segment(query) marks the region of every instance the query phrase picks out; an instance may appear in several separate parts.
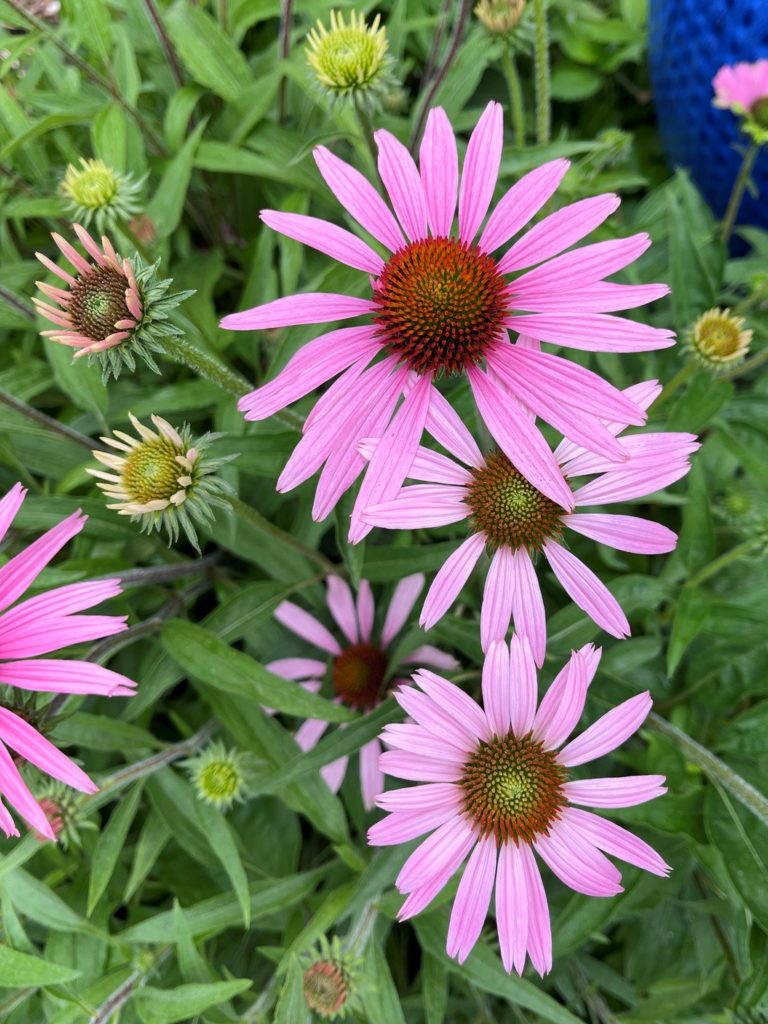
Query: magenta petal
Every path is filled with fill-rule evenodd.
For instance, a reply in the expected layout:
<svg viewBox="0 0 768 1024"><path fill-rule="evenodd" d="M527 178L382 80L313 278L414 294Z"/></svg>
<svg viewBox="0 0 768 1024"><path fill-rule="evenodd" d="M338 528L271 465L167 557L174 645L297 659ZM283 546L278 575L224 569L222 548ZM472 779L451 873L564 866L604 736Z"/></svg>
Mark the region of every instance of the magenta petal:
<svg viewBox="0 0 768 1024"><path fill-rule="evenodd" d="M634 806L656 798L667 792L664 775L637 775L577 780L565 783L563 789L568 802L602 808L622 808Z"/></svg>
<svg viewBox="0 0 768 1024"><path fill-rule="evenodd" d="M393 252L405 245L405 240L395 219L383 199L370 183L359 171L336 156L323 146L318 146L313 152L314 159L326 183L343 207L375 238Z"/></svg>
<svg viewBox="0 0 768 1024"><path fill-rule="evenodd" d="M598 351L627 353L648 351L670 347L675 344L674 333L670 330L653 327L608 314L596 313L570 316L553 314L535 314L509 317L505 325L518 333L524 333L539 340L587 351Z"/></svg>
<svg viewBox="0 0 768 1024"><path fill-rule="evenodd" d="M672 869L651 846L632 833L613 822L609 821L598 816L575 808L567 808L564 813L568 821L599 849L628 863L655 874L666 877Z"/></svg>
<svg viewBox="0 0 768 1024"><path fill-rule="evenodd" d="M645 691L612 708L579 736L564 747L560 752L558 759L565 767L573 767L596 759L614 750L638 730L646 718L652 706L652 701L649 693Z"/></svg>
<svg viewBox="0 0 768 1024"><path fill-rule="evenodd" d="M380 256L368 245L352 233L323 219L296 213L288 213L272 210L261 210L260 219L274 230L305 245L309 246L340 262L359 270L377 275L382 271L384 263Z"/></svg>
<svg viewBox="0 0 768 1024"><path fill-rule="evenodd" d="M569 313L574 314L597 313L607 313L625 310L651 303L668 295L670 290L665 284L625 285L602 281L572 291L548 290L530 294L514 291L514 304L516 308L529 313Z"/></svg>
<svg viewBox="0 0 768 1024"><path fill-rule="evenodd" d="M4 538L6 533L22 504L27 493L20 483L16 483L9 490L0 501L0 543Z"/></svg>
<svg viewBox="0 0 768 1024"><path fill-rule="evenodd" d="M530 555L526 548L519 548L512 555L512 616L516 632L527 638L536 664L539 668L543 664L546 650L546 622L543 598L534 566Z"/></svg>
<svg viewBox="0 0 768 1024"><path fill-rule="evenodd" d="M618 550L643 554L657 554L671 552L677 545L677 535L665 526L638 517L621 515L575 513L563 516L563 522L571 529L589 538L608 545Z"/></svg>
<svg viewBox="0 0 768 1024"><path fill-rule="evenodd" d="M458 177L458 157L455 137L449 120L441 107L430 109L419 153L420 170L427 207L427 216L432 235L446 237L450 235L456 204Z"/></svg>
<svg viewBox="0 0 768 1024"><path fill-rule="evenodd" d="M396 885L399 891L406 892L423 887L435 876L448 872L446 880L456 871L476 841L476 837L473 828L461 817L449 821L440 827L419 846L404 864L396 880Z"/></svg>
<svg viewBox="0 0 768 1024"><path fill-rule="evenodd" d="M274 618L285 627L310 643L333 655L341 654L341 648L338 642L328 629L310 614L295 604L289 601L283 601L274 612Z"/></svg>
<svg viewBox="0 0 768 1024"><path fill-rule="evenodd" d="M450 917L446 949L449 956L457 959L460 964L464 962L479 938L488 911L496 873L496 837L489 836L479 839L469 858L457 890Z"/></svg>
<svg viewBox="0 0 768 1024"><path fill-rule="evenodd" d="M77 765L40 734L37 730L18 716L4 708L0 708L0 739L41 771L80 791L87 793L97 792L98 788Z"/></svg>
<svg viewBox="0 0 768 1024"><path fill-rule="evenodd" d="M294 295L282 297L248 310L226 316L220 322L221 328L233 330L260 330L306 324L317 324L348 319L375 312L377 307L370 300L334 293L302 293Z"/></svg>
<svg viewBox="0 0 768 1024"><path fill-rule="evenodd" d="M421 572L404 578L398 582L388 608L381 635L381 641L384 646L388 646L404 626L424 586L425 578Z"/></svg>
<svg viewBox="0 0 768 1024"><path fill-rule="evenodd" d="M555 575L572 600L596 623L612 635L620 639L630 635L630 629L627 619L619 604L607 588L588 567L569 551L557 542L550 540L544 543L544 553Z"/></svg>
<svg viewBox="0 0 768 1024"><path fill-rule="evenodd" d="M512 608L513 568L511 550L502 546L493 555L486 579L481 609L480 635L482 650L487 651L492 640L504 640L510 623Z"/></svg>
<svg viewBox="0 0 768 1024"><path fill-rule="evenodd" d="M589 684L585 661L578 652L573 652L565 666L557 676L542 699L535 717L533 727L533 737L543 743L546 748L552 750L561 746L574 729L582 714Z"/></svg>
<svg viewBox="0 0 768 1024"><path fill-rule="evenodd" d="M13 760L0 740L0 793L34 829L51 841L56 842L56 836L44 812L35 799L22 778ZM4 816L5 825L4 829L18 836L18 830L8 829L8 822L9 816Z"/></svg>
<svg viewBox="0 0 768 1024"><path fill-rule="evenodd" d="M571 889L589 896L606 897L613 896L622 891L620 872L585 836L562 815L551 828L549 835L540 835L535 842L535 849L558 878Z"/></svg>
<svg viewBox="0 0 768 1024"><path fill-rule="evenodd" d="M466 465L476 469L482 467L484 460L475 440L461 419L444 396L433 386L431 392L429 409L426 426L429 433L450 453Z"/></svg>
<svg viewBox="0 0 768 1024"><path fill-rule="evenodd" d="M358 643L357 622L353 597L348 584L338 576L329 576L327 583L327 603L332 616L350 644Z"/></svg>
<svg viewBox="0 0 768 1024"><path fill-rule="evenodd" d="M593 284L622 269L635 260L647 250L651 243L649 236L643 233L626 238L594 243L561 255L522 275L511 283L510 288L515 300L513 304L519 308L525 308L524 301L529 296L543 296L561 291L586 290ZM517 302L519 296L523 301ZM583 200L588 203L594 200Z"/></svg>
<svg viewBox="0 0 768 1024"><path fill-rule="evenodd" d="M23 594L43 569L68 541L82 530L87 518L78 510L49 530L8 561L0 570L0 610L7 608ZM14 488L4 497L0 512L5 513L6 529L21 504L24 495Z"/></svg>
<svg viewBox="0 0 768 1024"><path fill-rule="evenodd" d="M92 694L107 696L127 696L132 694L137 684L130 678L99 665L90 662L59 659L38 659L24 661L13 661L0 664L0 682L23 689L45 692Z"/></svg>
<svg viewBox="0 0 768 1024"><path fill-rule="evenodd" d="M488 209L497 182L503 144L503 109L499 103L490 101L474 129L469 140L463 166L459 196L459 232L462 242L468 244L472 242Z"/></svg>
<svg viewBox="0 0 768 1024"><path fill-rule="evenodd" d="M425 630L429 630L439 621L456 599L473 570L483 551L485 544L484 534L473 534L458 547L448 558L436 575L426 595L419 622Z"/></svg>
<svg viewBox="0 0 768 1024"><path fill-rule="evenodd" d="M505 969L509 974L513 969L520 975L524 972L527 949L529 900L523 850L528 852L528 848L511 842L506 842L500 845L496 886L496 915L502 961Z"/></svg>
<svg viewBox="0 0 768 1024"><path fill-rule="evenodd" d="M496 205L477 244L481 251L490 253L504 245L515 234L538 212L553 195L570 165L567 160L560 158L549 162L524 175L517 183L510 188Z"/></svg>
<svg viewBox="0 0 768 1024"><path fill-rule="evenodd" d="M413 675L414 682L437 704L454 718L458 728L465 729L485 741L490 737L491 731L485 715L476 702L457 686L433 672L423 669Z"/></svg>
<svg viewBox="0 0 768 1024"><path fill-rule="evenodd" d="M530 646L525 637L515 634L512 638L509 649L511 690L510 694L511 708L511 729L516 736L525 736L530 732L533 724L538 696L536 668Z"/></svg>
<svg viewBox="0 0 768 1024"><path fill-rule="evenodd" d="M427 208L423 185L415 164L406 147L387 130L379 130L374 133L374 138L378 147L378 166L379 172L395 212L406 234L411 241L425 239L428 233L427 224Z"/></svg>
<svg viewBox="0 0 768 1024"><path fill-rule="evenodd" d="M506 736L510 729L510 710L511 692L509 652L503 640L493 640L490 644L483 663L482 674L482 704L492 730L497 736Z"/></svg>

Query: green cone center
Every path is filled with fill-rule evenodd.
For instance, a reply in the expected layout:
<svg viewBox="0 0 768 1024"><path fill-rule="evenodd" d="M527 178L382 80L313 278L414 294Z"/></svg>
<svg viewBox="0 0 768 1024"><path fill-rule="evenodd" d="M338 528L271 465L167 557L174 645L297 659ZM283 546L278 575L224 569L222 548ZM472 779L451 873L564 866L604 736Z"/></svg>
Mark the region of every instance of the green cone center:
<svg viewBox="0 0 768 1024"><path fill-rule="evenodd" d="M175 459L179 453L174 445L168 438L162 436L157 439L143 442L126 456L125 462L122 472L124 485L132 501L142 504L155 500L167 500L180 489L179 476L184 474L184 470Z"/></svg>

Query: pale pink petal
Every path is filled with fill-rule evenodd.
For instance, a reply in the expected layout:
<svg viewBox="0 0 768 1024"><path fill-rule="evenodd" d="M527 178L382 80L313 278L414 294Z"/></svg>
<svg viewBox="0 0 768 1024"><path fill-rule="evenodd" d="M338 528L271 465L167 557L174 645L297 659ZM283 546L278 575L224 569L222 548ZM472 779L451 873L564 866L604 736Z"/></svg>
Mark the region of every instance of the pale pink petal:
<svg viewBox="0 0 768 1024"><path fill-rule="evenodd" d="M448 558L436 575L426 595L419 622L425 630L429 630L439 621L454 602L473 570L483 551L485 544L485 536L479 533L472 535L459 546Z"/></svg>
<svg viewBox="0 0 768 1024"><path fill-rule="evenodd" d="M453 486L424 484L404 487L395 498L363 508L360 514L361 521L369 526L377 526L389 529L419 529L453 524L469 517L469 507L464 503L461 491Z"/></svg>
<svg viewBox="0 0 768 1024"><path fill-rule="evenodd" d="M438 107L430 110L420 147L419 158L421 178L426 201L428 222L432 235L437 237L450 235L456 204L458 180L458 157L455 137L450 123L443 109Z"/></svg>
<svg viewBox="0 0 768 1024"><path fill-rule="evenodd" d="M510 286L514 305L519 308L517 297L544 295L559 291L579 290L579 285L585 289L606 277L621 270L634 261L649 248L651 241L647 234L642 233L626 238L604 241L581 247L552 259L515 279ZM596 209L605 197L580 201L586 204L596 204ZM525 241L536 231L546 225L544 220L520 241ZM553 220L572 207L567 207L551 216ZM619 201L617 197L608 197L617 205ZM500 262L505 263L509 254ZM553 236L553 244L558 244Z"/></svg>
<svg viewBox="0 0 768 1024"><path fill-rule="evenodd" d="M617 195L605 194L580 200L554 212L534 226L507 251L499 263L499 271L505 274L536 264L540 264L568 248L591 232L618 208L620 201Z"/></svg>
<svg viewBox="0 0 768 1024"><path fill-rule="evenodd" d="M111 636L128 628L124 617L116 616L74 615L55 618L31 616L21 625L15 626L10 636L3 637L5 615L0 621L0 659L26 659L53 652L65 647Z"/></svg>
<svg viewBox="0 0 768 1024"><path fill-rule="evenodd" d="M450 849L450 856L442 856L435 868L428 876L424 884L413 888L410 894L403 904L397 916L400 921L406 920L421 912L445 886L450 879L456 872L476 841L476 837L471 830L464 831L465 824L454 821L446 823L442 828L451 828L455 831L453 837L455 845Z"/></svg>
<svg viewBox="0 0 768 1024"><path fill-rule="evenodd" d="M491 100L474 128L469 140L463 165L459 197L459 232L461 240L467 245L472 242L487 212L497 182L503 144L503 109L499 103Z"/></svg>
<svg viewBox="0 0 768 1024"><path fill-rule="evenodd" d="M485 715L475 701L457 686L440 676L428 670L419 670L413 676L414 681L433 701L454 717L458 726L469 731L485 741L490 737L491 731Z"/></svg>
<svg viewBox="0 0 768 1024"><path fill-rule="evenodd" d="M315 659L291 657L271 661L264 666L267 670L288 680L298 680L311 679L324 676L326 669L326 663Z"/></svg>
<svg viewBox="0 0 768 1024"><path fill-rule="evenodd" d="M427 812L433 809L451 809L457 811L461 807L463 799L461 787L451 784L435 783L383 792L377 796L376 805L388 811L410 814L416 814L421 811Z"/></svg>
<svg viewBox="0 0 768 1024"><path fill-rule="evenodd" d="M467 754L476 747L482 731L474 720L459 716L454 709L438 704L412 686L406 685L395 691L396 700L415 722L427 732ZM482 732L484 735L485 729L483 718Z"/></svg>
<svg viewBox="0 0 768 1024"><path fill-rule="evenodd" d="M375 312L377 307L369 300L340 294L326 293L302 293L279 298L248 310L226 316L219 322L222 328L232 330L260 330L306 324L317 324L348 319Z"/></svg>
<svg viewBox="0 0 768 1024"><path fill-rule="evenodd" d="M417 452L408 474L408 479L436 483L449 484L464 487L468 486L472 481L472 477L469 471L451 459L430 449L420 446Z"/></svg>
<svg viewBox="0 0 768 1024"><path fill-rule="evenodd" d="M327 583L327 601L329 609L334 619L344 635L352 645L358 642L357 622L353 597L348 584L338 576L329 576Z"/></svg>
<svg viewBox="0 0 768 1024"><path fill-rule="evenodd" d="M546 441L535 426L518 407L489 377L473 365L466 370L480 414L492 436L516 468L541 492L567 510L573 509L573 495Z"/></svg>
<svg viewBox="0 0 768 1024"><path fill-rule="evenodd" d="M4 745L0 741L0 793L11 805L35 830L48 839L55 842L56 836L47 817L27 787L10 755ZM18 835L18 830L11 830L7 825L7 818L4 832Z"/></svg>
<svg viewBox="0 0 768 1024"><path fill-rule="evenodd" d="M409 723L394 723L385 726L381 734L381 740L389 748L411 752L461 767L465 765L467 757L466 751L453 744L453 737L439 737L417 724Z"/></svg>
<svg viewBox="0 0 768 1024"><path fill-rule="evenodd" d="M595 623L612 635L621 639L630 635L630 629L627 619L619 604L607 588L587 566L563 546L549 539L544 545L544 553L555 575L565 590L577 606L583 610Z"/></svg>
<svg viewBox="0 0 768 1024"><path fill-rule="evenodd" d="M35 659L27 661L14 661L0 664L0 682L22 689L44 692L91 694L106 696L128 696L132 694L137 684L126 676L91 662L56 659Z"/></svg>
<svg viewBox="0 0 768 1024"><path fill-rule="evenodd" d="M469 851L475 843L477 838L472 826L459 817L449 821L440 827L422 843L406 861L396 879L396 886L400 892L407 892L425 885L436 876L445 876L446 881L455 873Z"/></svg>
<svg viewBox="0 0 768 1024"><path fill-rule="evenodd" d="M489 218L478 244L481 251L492 252L502 246L530 220L546 203L553 195L570 165L567 160L558 159L549 162L524 175L517 183L510 188L496 205Z"/></svg>
<svg viewBox="0 0 768 1024"><path fill-rule="evenodd" d="M375 611L375 607L373 595L370 584L367 580L361 579L358 588L356 607L360 633L361 642L369 642L371 638L372 629Z"/></svg>
<svg viewBox="0 0 768 1024"><path fill-rule="evenodd" d="M378 169L394 210L406 234L411 241L425 239L428 233L427 222L427 208L423 185L415 164L406 147L387 130L379 130L374 133L374 138L378 147Z"/></svg>
<svg viewBox="0 0 768 1024"><path fill-rule="evenodd" d="M599 849L626 862L657 875L665 877L670 873L671 868L650 845L617 824L585 811L573 808L568 808L563 812L568 821Z"/></svg>
<svg viewBox="0 0 768 1024"><path fill-rule="evenodd" d="M459 765L413 753L396 750L388 750L381 755L379 763L382 772L397 778L418 782L441 782L454 783L459 781L463 774L462 767Z"/></svg>
<svg viewBox="0 0 768 1024"><path fill-rule="evenodd" d="M645 691L612 708L579 736L564 747L558 755L558 759L565 767L573 767L596 759L616 749L638 730L651 710L652 702L649 692Z"/></svg>
<svg viewBox="0 0 768 1024"><path fill-rule="evenodd" d="M370 462L351 515L349 537L350 543L357 543L369 533L373 526L362 521L361 512L368 507L394 498L406 477L422 436L426 420L429 403L431 383L429 376L422 376L407 396L385 432Z"/></svg>
<svg viewBox="0 0 768 1024"><path fill-rule="evenodd" d="M570 316L553 314L534 314L510 317L504 324L516 332L527 334L539 340L587 351L600 351L626 353L648 351L670 347L675 344L674 333L670 330L653 327L608 314L596 313Z"/></svg>
<svg viewBox="0 0 768 1024"><path fill-rule="evenodd" d="M307 719L298 729L294 736L295 741L301 750L306 752L314 748L327 729L329 725L328 721L313 719Z"/></svg>
<svg viewBox="0 0 768 1024"><path fill-rule="evenodd" d="M514 552L512 558L512 616L516 631L527 638L537 666L541 667L544 661L546 646L546 620L542 593L531 557L527 549L521 547Z"/></svg>
<svg viewBox="0 0 768 1024"><path fill-rule="evenodd" d="M553 825L548 836L540 835L535 841L535 849L557 877L571 889L589 896L608 897L616 895L622 891L620 871L562 815Z"/></svg>
<svg viewBox="0 0 768 1024"><path fill-rule="evenodd" d="M334 655L341 654L341 647L335 637L313 616L297 605L289 601L283 601L274 612L274 618L285 627L311 644Z"/></svg>
<svg viewBox="0 0 768 1024"><path fill-rule="evenodd" d="M526 846L520 846L520 852L524 871L528 904L528 953L535 969L542 977L552 970L552 942L550 918L546 895L540 873L531 849Z"/></svg>
<svg viewBox="0 0 768 1024"><path fill-rule="evenodd" d="M7 531L20 508L28 491L19 483L15 483L9 490L0 501L0 542L5 536Z"/></svg>
<svg viewBox="0 0 768 1024"><path fill-rule="evenodd" d="M506 644L501 640L493 640L490 644L484 659L482 670L482 701L486 716L493 732L499 736L506 736L510 729L510 712L511 690L509 653Z"/></svg>
<svg viewBox="0 0 768 1024"><path fill-rule="evenodd" d="M593 514L577 513L564 516L563 521L566 526L591 539L609 545L618 550L643 554L657 554L670 552L676 547L677 535L665 526L639 517L609 514Z"/></svg>
<svg viewBox="0 0 768 1024"><path fill-rule="evenodd" d="M529 900L523 850L528 851L527 846L519 846L513 842L505 842L500 847L496 884L496 916L502 960L505 970L509 973L514 969L520 976L523 972L527 953Z"/></svg>
<svg viewBox="0 0 768 1024"><path fill-rule="evenodd" d="M66 543L81 531L85 525L87 518L78 510L39 537L0 568L0 610L5 609L24 593L42 570L63 547ZM7 518L6 529L21 504L25 492L19 494L15 487L3 499L3 512Z"/></svg>
<svg viewBox="0 0 768 1024"><path fill-rule="evenodd" d="M539 293L524 293L515 291L513 305L517 309L531 313L607 313L625 310L644 305L657 301L669 294L669 286L662 284L634 285L623 285L604 281L574 290L543 290Z"/></svg>
<svg viewBox="0 0 768 1024"><path fill-rule="evenodd" d="M80 582L56 588L28 599L6 612L0 618L0 630L8 634L12 632L15 639L28 629L31 623L43 622L49 617L60 618L92 607L121 593L120 581L115 579Z"/></svg>
<svg viewBox="0 0 768 1024"><path fill-rule="evenodd" d="M309 246L340 262L356 269L377 275L381 273L384 263L380 256L368 245L352 233L323 219L296 213L288 213L272 210L261 210L260 219L274 230L305 245Z"/></svg>
<svg viewBox="0 0 768 1024"><path fill-rule="evenodd" d="M526 637L515 634L509 644L510 670L510 721L512 732L517 736L525 736L530 732L533 724L538 696L536 668L531 648Z"/></svg>
<svg viewBox="0 0 768 1024"><path fill-rule="evenodd" d="M452 655L426 643L400 659L403 665L422 665L447 671L453 670L459 667L457 660Z"/></svg>
<svg viewBox="0 0 768 1024"><path fill-rule="evenodd" d="M393 252L405 245L405 240L395 219L384 201L367 179L353 167L336 156L323 146L314 148L313 155L319 170L326 183L341 204L371 235Z"/></svg>
<svg viewBox="0 0 768 1024"><path fill-rule="evenodd" d="M381 749L378 739L373 739L361 747L359 755L360 777L363 804L366 810L371 810L375 805L377 796L384 788L384 777L379 766L379 760Z"/></svg>
<svg viewBox="0 0 768 1024"><path fill-rule="evenodd" d="M326 784L333 793L337 793L343 782L348 764L348 757L344 756L324 766L320 770L320 774Z"/></svg>
<svg viewBox="0 0 768 1024"><path fill-rule="evenodd" d="M558 674L541 701L534 720L532 736L548 749L553 750L561 746L573 730L580 718L584 708L589 682L587 677L586 664L579 652L572 652L568 662Z"/></svg>
<svg viewBox="0 0 768 1024"><path fill-rule="evenodd" d="M563 791L569 802L603 808L621 808L634 806L656 798L666 793L665 777L661 775L638 775L588 779L571 781L564 784Z"/></svg>
<svg viewBox="0 0 768 1024"><path fill-rule="evenodd" d="M482 649L487 651L492 640L504 640L509 627L512 611L512 595L513 579L512 556L510 549L503 547L498 549L492 557L485 584L481 609L480 635Z"/></svg>
<svg viewBox="0 0 768 1024"><path fill-rule="evenodd" d="M401 579L396 587L389 605L381 635L381 641L384 646L388 646L406 623L416 602L424 586L425 578L421 572Z"/></svg>
<svg viewBox="0 0 768 1024"><path fill-rule="evenodd" d="M684 460L669 459L665 468L652 464L643 466L634 461L626 470L607 473L576 490L574 495L577 505L607 504L621 502L646 497L669 486L686 475L690 470L690 463Z"/></svg>
<svg viewBox="0 0 768 1024"><path fill-rule="evenodd" d="M461 964L465 961L480 935L488 911L496 873L496 837L489 836L479 840L469 858L457 890L450 917L446 949L447 953Z"/></svg>
<svg viewBox="0 0 768 1024"><path fill-rule="evenodd" d="M426 426L429 433L448 451L466 465L475 468L481 468L485 462L476 442L459 416L444 396L433 386L430 396L430 403Z"/></svg>
<svg viewBox="0 0 768 1024"><path fill-rule="evenodd" d="M40 734L35 728L6 708L0 707L0 739L25 759L45 773L82 792L89 793L96 793L98 788L77 765Z"/></svg>
<svg viewBox="0 0 768 1024"><path fill-rule="evenodd" d="M431 807L412 813L403 813L391 814L375 824L368 830L367 839L369 845L375 846L398 845L420 837L444 824L456 816L455 807Z"/></svg>
<svg viewBox="0 0 768 1024"><path fill-rule="evenodd" d="M90 273L92 268L86 259L68 242L58 233L52 232L51 237L63 254L76 270L81 274L86 275Z"/></svg>
<svg viewBox="0 0 768 1024"><path fill-rule="evenodd" d="M574 476L608 472L633 473L639 470L656 470L663 472L670 463L684 463L699 447L695 435L675 432L648 432L621 436L621 442L626 457L621 463L581 450L571 456L567 472L570 477Z"/></svg>

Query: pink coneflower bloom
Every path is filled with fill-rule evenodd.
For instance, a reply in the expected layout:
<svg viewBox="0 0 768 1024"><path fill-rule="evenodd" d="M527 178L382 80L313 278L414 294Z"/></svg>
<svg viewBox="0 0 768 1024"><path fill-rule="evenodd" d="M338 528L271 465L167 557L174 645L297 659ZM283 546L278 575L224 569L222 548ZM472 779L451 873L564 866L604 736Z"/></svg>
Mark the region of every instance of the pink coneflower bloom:
<svg viewBox="0 0 768 1024"><path fill-rule="evenodd" d="M357 508L392 497L402 483L425 427L439 426L441 406L435 380L466 373L482 418L502 451L516 452L521 471L548 497L568 508L571 496L528 409L571 439L602 455L622 458L622 450L600 420L600 414L641 425L645 414L601 377L560 356L528 351L509 341L509 330L562 346L591 351L636 352L673 345L673 333L609 315L665 296L666 285L621 285L604 280L637 259L651 243L646 234L602 242L567 252L616 210L620 199L610 194L582 200L552 213L508 245L553 196L569 165L558 158L525 175L502 197L486 221L497 180L503 144L502 106L492 101L485 110L469 139L460 180L456 139L443 109L430 111L417 166L404 146L386 130L377 131L378 167L392 210L362 174L321 146L313 151L320 173L345 210L381 247L381 253L347 230L316 217L266 210L260 216L270 227L368 275L370 297L311 292L285 297L222 319L225 329L252 330L365 318L363 324L331 331L303 346L274 380L242 398L239 404L247 419L262 420L340 374L306 420L304 435L278 480L278 491L291 490L322 467L313 509L314 519L322 520L364 468L356 449L361 437L382 436L383 441L366 474ZM358 541L370 529L354 514L349 538Z"/></svg>
<svg viewBox="0 0 768 1024"><path fill-rule="evenodd" d="M768 58L751 63L744 62L729 66L722 66L715 76L712 83L715 94L714 105L731 111L755 122L762 128L768 128Z"/></svg>
<svg viewBox="0 0 768 1024"><path fill-rule="evenodd" d="M0 570L0 684L29 691L110 696L129 696L136 684L128 678L95 663L38 657L68 646L112 635L126 629L125 616L77 614L121 593L119 579L68 584L16 603L57 553L82 529L87 519L78 510L6 562ZM87 775L22 717L0 705L0 793L37 832L53 841L56 835L46 815L29 790L7 748L50 776L82 792L93 793L97 788ZM0 501L0 542L5 536L27 493L18 483ZM0 802L0 826L7 836L19 834L10 814Z"/></svg>
<svg viewBox="0 0 768 1024"><path fill-rule="evenodd" d="M299 681L303 687L313 692L320 691L325 675L329 673L336 701L359 711L370 711L386 697L391 687L406 681L397 675L403 671L399 666L426 665L447 670L457 667L452 656L430 645L421 645L400 658L399 664L391 665L391 647L407 620L424 585L424 575L416 574L403 579L397 584L378 634L374 633L375 604L370 584L362 579L355 600L348 585L338 577L330 576L327 582L328 608L342 635L340 640L317 619L299 606L289 601L281 602L274 615L282 625L323 652L322 659L299 657L282 658L267 665L267 669L284 678ZM383 778L378 766L381 750L378 739L373 739L360 749L360 777L363 802L367 809L373 808L375 798L383 787ZM295 738L300 748L305 751L315 747L330 723L322 720L307 720L298 730ZM320 772L332 792L338 791L345 776L348 760L346 756L324 766Z"/></svg>
<svg viewBox="0 0 768 1024"><path fill-rule="evenodd" d="M368 507L360 513L368 524L395 529L427 528L467 521L471 532L438 572L426 596L419 623L426 629L432 628L453 603L486 547L491 554L481 610L481 640L484 651L493 639L504 639L511 620L528 638L538 665L543 664L546 642L544 606L532 556L542 554L570 598L609 634L622 638L631 632L622 609L603 582L562 543L566 528L623 551L647 554L667 553L675 547L677 536L663 525L629 515L565 511L528 481L503 450L483 455L459 416L445 404L441 441L458 463L435 451L420 446L407 477L426 482L404 487L394 499ZM610 504L644 497L674 482L689 472L688 456L698 448L694 435L679 433L648 433L623 436L624 462L596 454L564 440L555 452L564 485L570 486L574 478L587 475L595 477L573 490L574 507ZM623 393L646 409L661 390L653 380L629 388ZM620 435L626 423L605 423L612 434ZM374 451L377 441L360 445L365 456Z"/></svg>
<svg viewBox="0 0 768 1024"><path fill-rule="evenodd" d="M390 814L371 828L367 836L371 845L398 845L432 832L406 861L397 878L396 887L407 896L398 916L403 921L423 911L469 856L453 905L447 939L447 953L463 963L481 934L495 882L495 914L504 968L522 974L527 954L541 976L550 971L552 962L550 921L546 897L534 852L570 888L590 896L607 897L622 892L620 871L605 857L606 853L661 876L671 869L649 845L618 825L573 805L618 809L643 803L666 792L663 775L572 779L570 770L615 750L642 725L652 705L649 693L642 693L611 709L578 737L562 746L579 720L601 651L589 645L573 653L537 708L537 680L531 652L525 640L514 636L510 646L494 641L486 657L482 677L483 709L454 684L426 670L414 673L415 686L403 686L394 696L415 724L386 725L381 737L389 748L379 762L384 774L424 784L382 793L376 803Z"/></svg>

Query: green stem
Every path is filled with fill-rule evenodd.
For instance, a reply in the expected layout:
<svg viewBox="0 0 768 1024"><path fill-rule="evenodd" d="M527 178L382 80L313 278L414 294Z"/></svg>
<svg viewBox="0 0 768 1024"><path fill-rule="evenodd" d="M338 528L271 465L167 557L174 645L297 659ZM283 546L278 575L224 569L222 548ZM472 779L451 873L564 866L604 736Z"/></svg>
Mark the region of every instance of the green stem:
<svg viewBox="0 0 768 1024"><path fill-rule="evenodd" d="M206 572L220 560L221 554L218 550L198 559L163 565L142 567L123 571L119 574L122 587L156 585L174 581L188 576ZM88 577L93 580L112 578L114 573L107 576L95 577Z"/></svg>
<svg viewBox="0 0 768 1024"><path fill-rule="evenodd" d="M254 508L236 497L228 497L233 513L252 525L260 532L284 545L288 546L321 569L325 575L340 575L344 573L343 568L334 564L317 551L303 543L265 518Z"/></svg>
<svg viewBox="0 0 768 1024"><path fill-rule="evenodd" d="M26 319L34 323L36 319L35 312L33 308L12 292L4 287L0 286L0 299Z"/></svg>
<svg viewBox="0 0 768 1024"><path fill-rule="evenodd" d="M551 105L550 96L551 88L549 54L549 44L547 14L546 10L547 0L534 0L535 36L535 71L537 142L541 145L550 143L551 133Z"/></svg>
<svg viewBox="0 0 768 1024"><path fill-rule="evenodd" d="M250 390L251 386L246 379L180 337L166 337L163 342L166 355L174 361L186 366L198 375L239 398Z"/></svg>
<svg viewBox="0 0 768 1024"><path fill-rule="evenodd" d="M667 385L666 384L659 396L649 409L649 411L657 412L660 407L667 402L672 395L695 373L698 368L697 364L691 361L680 369Z"/></svg>
<svg viewBox="0 0 768 1024"><path fill-rule="evenodd" d="M50 417L24 402L5 392L0 390L0 403L17 413L26 417L45 429L87 449L90 453L95 449L105 451L110 450L99 442Z"/></svg>
<svg viewBox="0 0 768 1024"><path fill-rule="evenodd" d="M502 60L502 69L507 83L510 103L510 114L514 133L515 145L519 148L523 148L525 144L525 115L522 88L513 53L510 47L505 46Z"/></svg>
<svg viewBox="0 0 768 1024"><path fill-rule="evenodd" d="M763 365L768 359L768 346L750 359L731 370L720 375L725 379L734 379L747 373Z"/></svg>
<svg viewBox="0 0 768 1024"><path fill-rule="evenodd" d="M768 826L768 800L765 796L712 753L681 730L652 711L646 721L658 732L670 739L684 756L699 767L713 782L719 784L729 792L765 825Z"/></svg>
<svg viewBox="0 0 768 1024"><path fill-rule="evenodd" d="M692 588L699 585L731 564L744 557L758 545L759 541L754 538L750 538L715 559L688 580L684 586Z"/></svg>
<svg viewBox="0 0 768 1024"><path fill-rule="evenodd" d="M728 244L743 197L759 148L758 143L752 142L744 155L741 167L733 186L724 218L721 226L720 239L723 244Z"/></svg>
<svg viewBox="0 0 768 1024"><path fill-rule="evenodd" d="M356 93L353 92L353 98L354 106L358 121L360 126L361 136L367 148L371 158L374 171L377 169L377 148L374 140L373 131L373 126L369 115Z"/></svg>

